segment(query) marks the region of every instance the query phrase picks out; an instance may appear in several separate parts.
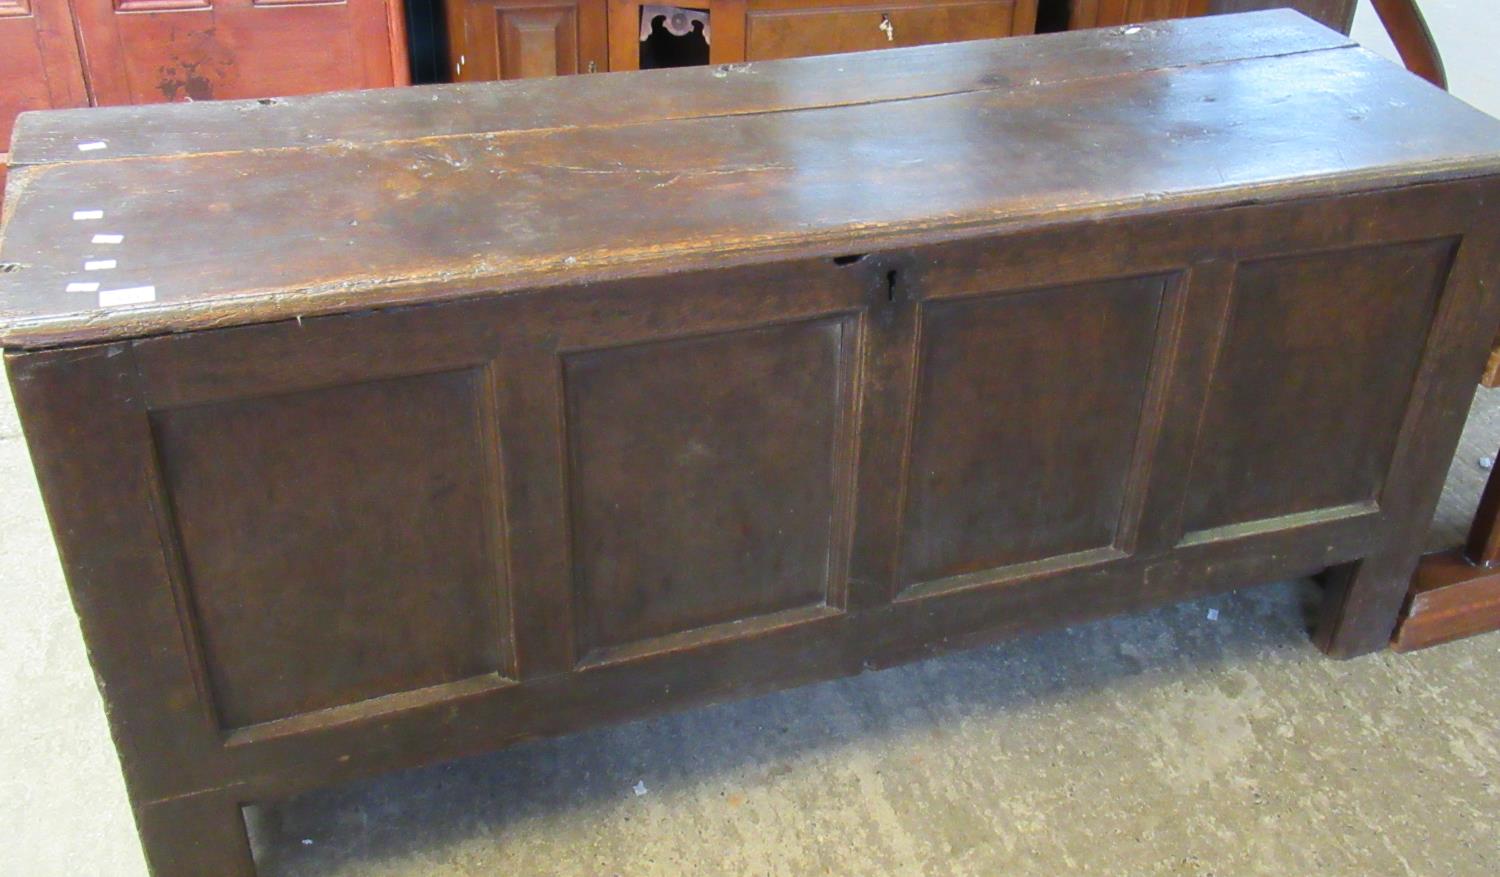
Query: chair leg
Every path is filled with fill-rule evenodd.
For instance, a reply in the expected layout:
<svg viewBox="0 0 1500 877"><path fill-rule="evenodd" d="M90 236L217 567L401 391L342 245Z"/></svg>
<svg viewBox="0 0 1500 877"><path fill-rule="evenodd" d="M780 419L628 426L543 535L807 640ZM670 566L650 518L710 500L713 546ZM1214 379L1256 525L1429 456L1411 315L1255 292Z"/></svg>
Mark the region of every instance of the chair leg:
<svg viewBox="0 0 1500 877"><path fill-rule="evenodd" d="M1371 0L1383 25L1392 39L1403 62L1409 70L1441 88L1447 89L1447 78L1441 57L1430 30L1415 0Z"/></svg>
<svg viewBox="0 0 1500 877"><path fill-rule="evenodd" d="M1429 555L1423 558L1414 575L1405 610L1392 644L1396 651L1412 651L1500 628L1500 470L1496 470L1487 481L1465 546Z"/></svg>

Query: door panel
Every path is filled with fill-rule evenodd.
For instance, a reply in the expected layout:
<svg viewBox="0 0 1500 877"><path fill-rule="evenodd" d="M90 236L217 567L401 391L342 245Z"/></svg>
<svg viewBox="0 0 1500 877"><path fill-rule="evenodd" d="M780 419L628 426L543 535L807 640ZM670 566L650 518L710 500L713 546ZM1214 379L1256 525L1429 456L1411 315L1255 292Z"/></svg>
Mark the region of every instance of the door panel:
<svg viewBox="0 0 1500 877"><path fill-rule="evenodd" d="M80 25L87 68L97 105L109 105L281 95L404 84L408 75L404 64L393 60L393 45L404 59L404 36L393 28L385 0L352 0L331 3L302 0L79 0L76 10Z"/></svg>
<svg viewBox="0 0 1500 877"><path fill-rule="evenodd" d="M447 11L450 26L450 71L454 81L482 81L562 75L603 70L606 58L605 0L449 0Z"/></svg>
<svg viewBox="0 0 1500 877"><path fill-rule="evenodd" d="M577 25L575 9L572 5L546 8L508 11L496 10L501 32L500 79L527 78L577 72Z"/></svg>
<svg viewBox="0 0 1500 877"><path fill-rule="evenodd" d="M769 8L759 4L747 13L747 60L755 61L1009 36L1016 32L1015 4L1010 0L960 0L948 3L881 5L862 3L855 5L825 4L815 8Z"/></svg>

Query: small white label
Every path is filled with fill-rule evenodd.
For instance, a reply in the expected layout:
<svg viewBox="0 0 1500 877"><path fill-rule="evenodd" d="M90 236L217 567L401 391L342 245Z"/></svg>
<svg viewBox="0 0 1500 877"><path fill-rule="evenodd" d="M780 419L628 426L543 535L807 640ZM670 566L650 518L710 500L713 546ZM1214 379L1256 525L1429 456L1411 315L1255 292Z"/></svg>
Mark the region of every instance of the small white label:
<svg viewBox="0 0 1500 877"><path fill-rule="evenodd" d="M1219 617L1219 610L1215 608L1207 610L1207 619L1211 621L1216 621Z"/></svg>
<svg viewBox="0 0 1500 877"><path fill-rule="evenodd" d="M118 263L113 259L103 259L101 260L89 260L84 262L84 270L89 271L114 269Z"/></svg>
<svg viewBox="0 0 1500 877"><path fill-rule="evenodd" d="M107 143L103 141L91 141L77 144L77 149L82 152L86 152L100 150L107 148Z"/></svg>
<svg viewBox="0 0 1500 877"><path fill-rule="evenodd" d="M99 291L99 306L105 307L145 303L154 301L156 297L156 291L154 285Z"/></svg>
<svg viewBox="0 0 1500 877"><path fill-rule="evenodd" d="M96 282L71 282L66 285L66 292L75 293L73 292L90 293L95 292L100 288L100 283Z"/></svg>
<svg viewBox="0 0 1500 877"><path fill-rule="evenodd" d="M102 210L94 209L92 210L77 210L72 212L72 219L75 221L97 220L102 219L104 214Z"/></svg>
<svg viewBox="0 0 1500 877"><path fill-rule="evenodd" d="M96 234L92 236L92 243L97 244L118 244L122 243L124 238L123 234Z"/></svg>

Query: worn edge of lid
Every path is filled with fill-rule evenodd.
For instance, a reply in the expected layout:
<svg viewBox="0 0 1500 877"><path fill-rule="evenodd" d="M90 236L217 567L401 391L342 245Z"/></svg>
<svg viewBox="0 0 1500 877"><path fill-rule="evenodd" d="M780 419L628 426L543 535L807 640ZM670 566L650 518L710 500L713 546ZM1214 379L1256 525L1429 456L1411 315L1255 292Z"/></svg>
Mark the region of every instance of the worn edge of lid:
<svg viewBox="0 0 1500 877"><path fill-rule="evenodd" d="M270 290L248 290L209 300L134 306L102 313L96 308L9 321L0 311L0 346L8 350L32 350L83 344L105 344L171 334L454 301L600 282L740 267L796 259L830 258L847 252L849 233L862 233L860 248L872 251L913 248L945 242L988 237L1023 230L1032 231L1103 219L1118 220L1199 210L1225 210L1339 195L1350 195L1500 176L1500 153L1490 155L1366 169L1339 174L1202 189L1185 193L1169 202L1144 194L1127 199L1083 204L1041 215L1030 213L952 221L888 230L853 227L781 240L769 247L751 240L677 249L668 256L649 250L642 255L614 253L608 263L550 259L498 276L473 272L336 282Z"/></svg>

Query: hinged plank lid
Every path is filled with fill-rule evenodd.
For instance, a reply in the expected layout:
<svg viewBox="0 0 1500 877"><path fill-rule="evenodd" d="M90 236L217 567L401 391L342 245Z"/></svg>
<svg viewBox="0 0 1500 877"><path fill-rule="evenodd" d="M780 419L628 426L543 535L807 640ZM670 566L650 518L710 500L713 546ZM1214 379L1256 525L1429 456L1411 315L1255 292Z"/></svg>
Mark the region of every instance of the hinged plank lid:
<svg viewBox="0 0 1500 877"><path fill-rule="evenodd" d="M863 250L1089 218L1329 194L1500 172L1500 124L1296 13L1279 11L1166 22L1122 28L714 68L344 93L284 99L44 112L20 117L0 247L0 345L42 347L245 324L657 272Z"/></svg>

